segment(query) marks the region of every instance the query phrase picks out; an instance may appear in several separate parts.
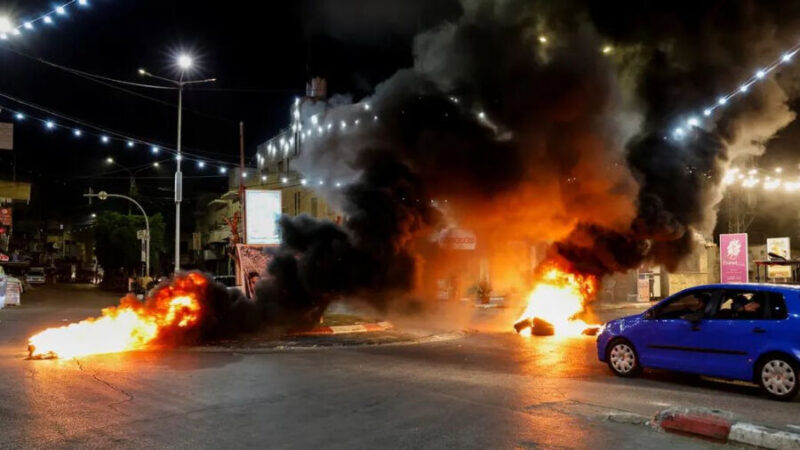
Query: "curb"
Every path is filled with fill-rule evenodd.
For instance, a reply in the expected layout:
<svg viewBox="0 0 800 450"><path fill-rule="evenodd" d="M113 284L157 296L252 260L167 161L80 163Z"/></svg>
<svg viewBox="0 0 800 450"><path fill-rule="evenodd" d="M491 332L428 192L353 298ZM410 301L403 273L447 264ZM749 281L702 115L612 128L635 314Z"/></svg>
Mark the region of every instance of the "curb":
<svg viewBox="0 0 800 450"><path fill-rule="evenodd" d="M701 408L692 408L672 407L658 412L650 424L656 428L668 432L697 437L713 441L743 444L761 448L785 450L796 449L800 450L800 434L780 430L743 422L736 422L732 413L724 411Z"/></svg>
<svg viewBox="0 0 800 450"><path fill-rule="evenodd" d="M393 325L389 322L384 321L382 322L353 325L318 327L310 330L290 332L286 335L293 336L314 336L340 334L385 331L393 328Z"/></svg>

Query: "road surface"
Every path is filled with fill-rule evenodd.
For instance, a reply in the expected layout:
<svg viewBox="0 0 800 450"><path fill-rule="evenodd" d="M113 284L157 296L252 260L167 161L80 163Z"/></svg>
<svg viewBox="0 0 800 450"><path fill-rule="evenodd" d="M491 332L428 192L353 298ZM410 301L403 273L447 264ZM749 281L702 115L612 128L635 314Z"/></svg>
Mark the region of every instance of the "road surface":
<svg viewBox="0 0 800 450"><path fill-rule="evenodd" d="M23 306L0 311L0 448L56 447L299 448L714 448L721 445L653 431L644 427L607 422L602 416L612 411L628 411L649 415L672 404L724 408L756 422L785 426L792 420L800 424L800 404L769 401L748 388L659 373L632 380L618 379L596 361L592 338L523 338L510 333L479 333L444 342L407 345L331 348L250 353L188 349L95 356L69 361L25 361L26 336L40 329L97 314L101 307L115 303L117 297L90 287L58 285L24 293Z"/></svg>

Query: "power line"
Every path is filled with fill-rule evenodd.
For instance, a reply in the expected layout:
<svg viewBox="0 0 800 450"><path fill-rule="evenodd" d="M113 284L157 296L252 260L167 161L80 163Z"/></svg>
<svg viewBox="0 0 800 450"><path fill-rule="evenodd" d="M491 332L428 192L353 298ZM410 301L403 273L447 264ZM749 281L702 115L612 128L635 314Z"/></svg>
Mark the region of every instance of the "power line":
<svg viewBox="0 0 800 450"><path fill-rule="evenodd" d="M175 90L176 88L169 86L161 86L139 83L129 82L87 72L65 66L31 55L5 45L3 48L8 51L17 55L42 64L58 69L87 80L128 94L133 96L147 100L176 110L178 106L173 103L112 84L116 83L145 88L151 88L163 90ZM186 107L183 107L184 111L200 116L229 123L238 123L235 120L221 116L212 114Z"/></svg>
<svg viewBox="0 0 800 450"><path fill-rule="evenodd" d="M123 142L129 147L135 146L137 144L150 146L153 153L157 153L163 150L169 153L177 154L175 149L124 133L99 126L84 120L66 115L4 93L0 92L0 97L2 97L33 109L35 109L88 128L100 131L100 134L95 134L104 143L108 143L112 140ZM226 165L234 166L237 163L217 159L204 157L195 153L182 152L190 157L187 159L199 162L204 161L214 162ZM51 120L30 116L34 120L36 120L44 124L47 129L64 128L69 130L70 127L58 124ZM15 114L13 115L18 121L24 120L27 116L21 112L10 108L4 108ZM85 132L80 129L74 128L72 130L74 137L82 137Z"/></svg>

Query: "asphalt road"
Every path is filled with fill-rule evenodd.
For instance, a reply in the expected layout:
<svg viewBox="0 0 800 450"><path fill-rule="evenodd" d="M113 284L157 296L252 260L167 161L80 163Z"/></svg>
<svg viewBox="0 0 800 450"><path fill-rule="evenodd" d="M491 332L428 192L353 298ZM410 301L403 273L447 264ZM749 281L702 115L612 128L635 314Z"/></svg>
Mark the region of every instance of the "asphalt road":
<svg viewBox="0 0 800 450"><path fill-rule="evenodd" d="M721 445L657 432L639 426L610 423L602 418L607 412L626 411L649 415L672 404L723 408L752 421L776 425L800 424L800 402L780 403L761 398L753 389L660 373L649 373L639 379L622 381L595 360L592 338L523 338L510 333L479 333L444 342L420 344L257 352L185 349L95 356L75 360L25 361L27 336L42 328L95 315L102 306L115 303L117 298L92 288L77 286L50 286L23 295L23 306L0 311L0 448L57 447L310 448L713 448Z"/></svg>

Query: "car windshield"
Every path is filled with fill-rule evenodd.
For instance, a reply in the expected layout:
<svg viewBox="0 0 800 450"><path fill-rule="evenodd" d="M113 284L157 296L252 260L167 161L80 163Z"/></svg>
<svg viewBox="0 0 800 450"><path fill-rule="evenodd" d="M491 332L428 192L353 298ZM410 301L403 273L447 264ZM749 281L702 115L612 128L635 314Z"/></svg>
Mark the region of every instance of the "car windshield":
<svg viewBox="0 0 800 450"><path fill-rule="evenodd" d="M41 269L31 269L28 274L34 276L42 276L44 273L45 272Z"/></svg>

